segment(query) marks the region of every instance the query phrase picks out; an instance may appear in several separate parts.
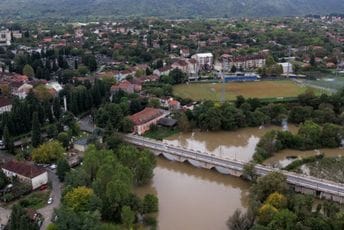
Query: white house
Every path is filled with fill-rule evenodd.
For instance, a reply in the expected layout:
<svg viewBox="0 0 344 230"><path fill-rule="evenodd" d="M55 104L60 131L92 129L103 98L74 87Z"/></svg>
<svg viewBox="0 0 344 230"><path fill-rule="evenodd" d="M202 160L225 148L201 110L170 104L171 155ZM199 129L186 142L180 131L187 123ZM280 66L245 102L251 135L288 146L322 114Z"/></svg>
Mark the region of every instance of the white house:
<svg viewBox="0 0 344 230"><path fill-rule="evenodd" d="M12 161L7 161L1 168L4 173L7 177L16 177L21 181L29 184L32 186L32 190L34 190L48 183L48 174L46 170L42 168L35 166L35 165L24 162Z"/></svg>
<svg viewBox="0 0 344 230"><path fill-rule="evenodd" d="M293 66L292 64L288 62L283 62L285 63L277 63L282 66L283 70L283 74L292 74L293 72Z"/></svg>
<svg viewBox="0 0 344 230"><path fill-rule="evenodd" d="M2 97L0 97L0 114L4 113L5 112L10 112L12 108L12 103L10 99Z"/></svg>
<svg viewBox="0 0 344 230"><path fill-rule="evenodd" d="M63 88L59 83L55 81L51 81L51 82L46 83L46 87L49 89L54 89L57 93L61 91Z"/></svg>
<svg viewBox="0 0 344 230"><path fill-rule="evenodd" d="M21 99L25 99L26 97L33 88L34 87L30 84L25 83L17 89L15 90L14 91L12 94L19 97Z"/></svg>
<svg viewBox="0 0 344 230"><path fill-rule="evenodd" d="M0 47L3 46L10 46L11 44L11 34L10 30L6 29L7 30L0 30Z"/></svg>
<svg viewBox="0 0 344 230"><path fill-rule="evenodd" d="M199 68L209 67L212 68L213 66L213 54L211 53L197 53L199 54L194 54L191 58L196 60L197 64Z"/></svg>
<svg viewBox="0 0 344 230"><path fill-rule="evenodd" d="M79 151L81 152L85 152L87 150L88 144L88 140L87 138L84 138L77 140L73 143L73 147L74 149Z"/></svg>

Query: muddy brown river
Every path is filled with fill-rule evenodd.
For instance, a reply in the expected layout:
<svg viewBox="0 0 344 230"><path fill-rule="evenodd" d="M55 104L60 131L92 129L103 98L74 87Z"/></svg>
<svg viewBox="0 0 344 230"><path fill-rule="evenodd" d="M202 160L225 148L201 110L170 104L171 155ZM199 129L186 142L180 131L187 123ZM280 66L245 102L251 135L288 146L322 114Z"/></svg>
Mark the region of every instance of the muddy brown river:
<svg viewBox="0 0 344 230"><path fill-rule="evenodd" d="M174 145L182 146L186 148L197 150L204 152L237 159L247 162L251 160L255 150L255 148L261 137L267 132L271 130L282 130L282 128L277 126L267 126L269 127L251 128L246 128L228 132L224 131L218 132L201 132L181 133L170 137L164 140L167 143ZM298 128L289 124L289 131L296 133Z"/></svg>
<svg viewBox="0 0 344 230"><path fill-rule="evenodd" d="M247 199L249 184L243 180L232 176L224 175L213 171L197 168L186 163L171 162L160 157L157 160L157 166L154 171L154 176L151 184L140 188L136 190L137 194L141 196L148 193L156 194L159 198L159 211L158 215L159 229L164 230L174 230L178 229L183 230L208 230L210 229L223 230L227 229L226 225L226 221L230 215L232 215L237 208L245 210L247 206Z"/></svg>
<svg viewBox="0 0 344 230"><path fill-rule="evenodd" d="M172 162L160 157L157 160L157 166L154 171L154 177L151 184L135 190L141 196L148 193L155 193L159 198L159 212L157 217L159 224L159 229L164 230L187 229L207 230L210 229L223 230L227 229L226 222L229 216L233 214L236 209L246 209L248 200L247 199L249 184L239 178L227 175L222 175L215 171L197 168L186 163ZM187 148L238 159L245 161L251 160L253 154L256 146L260 139L266 132L274 129L281 130L281 127L274 126L253 128L246 128L231 132L203 132L181 133L163 140L170 144L181 146ZM344 155L344 149L322 149L315 151L305 151L285 150L280 152L273 157L267 160L264 164L285 166L291 162L287 157L292 156L308 156L317 154L321 152L328 156ZM288 130L296 134L299 128L289 124Z"/></svg>

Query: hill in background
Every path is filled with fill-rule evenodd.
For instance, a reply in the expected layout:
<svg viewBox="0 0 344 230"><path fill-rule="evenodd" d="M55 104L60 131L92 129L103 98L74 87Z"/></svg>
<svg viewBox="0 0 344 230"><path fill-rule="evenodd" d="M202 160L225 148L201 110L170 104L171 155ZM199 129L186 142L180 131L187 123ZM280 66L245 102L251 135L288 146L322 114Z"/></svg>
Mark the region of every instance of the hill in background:
<svg viewBox="0 0 344 230"><path fill-rule="evenodd" d="M155 16L167 18L212 17L218 18L223 17L239 17L243 16L256 17L283 16L290 16L312 14L324 14L344 12L344 0L212 0L208 1L202 0L0 0L0 17L5 18L35 18L58 17L73 17L100 16L126 17L129 16Z"/></svg>

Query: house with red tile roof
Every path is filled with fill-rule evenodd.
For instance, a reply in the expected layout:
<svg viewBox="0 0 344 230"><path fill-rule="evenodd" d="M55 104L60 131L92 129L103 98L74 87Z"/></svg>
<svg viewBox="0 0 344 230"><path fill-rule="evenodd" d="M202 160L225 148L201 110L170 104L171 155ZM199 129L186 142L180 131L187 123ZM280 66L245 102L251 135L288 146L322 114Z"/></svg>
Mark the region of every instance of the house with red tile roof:
<svg viewBox="0 0 344 230"><path fill-rule="evenodd" d="M126 80L124 80L119 83L112 86L111 88L111 92L112 94L118 92L120 90L121 90L128 93L140 92L142 90L142 86L138 84L133 84Z"/></svg>
<svg viewBox="0 0 344 230"><path fill-rule="evenodd" d="M5 97L0 97L0 114L7 112L10 112L12 108L12 102L9 98Z"/></svg>
<svg viewBox="0 0 344 230"><path fill-rule="evenodd" d="M134 126L134 132L140 135L144 134L145 132L149 130L152 125L156 125L160 119L166 117L169 113L170 112L160 109L153 108L149 107L146 107L145 109L137 113L130 116L129 115L129 119L133 122Z"/></svg>
<svg viewBox="0 0 344 230"><path fill-rule="evenodd" d="M29 163L16 161L12 160L13 161L9 161L2 165L1 169L7 177L16 177L23 182L26 183L30 184L32 186L32 190L34 190L48 183L48 174L46 170L42 168Z"/></svg>

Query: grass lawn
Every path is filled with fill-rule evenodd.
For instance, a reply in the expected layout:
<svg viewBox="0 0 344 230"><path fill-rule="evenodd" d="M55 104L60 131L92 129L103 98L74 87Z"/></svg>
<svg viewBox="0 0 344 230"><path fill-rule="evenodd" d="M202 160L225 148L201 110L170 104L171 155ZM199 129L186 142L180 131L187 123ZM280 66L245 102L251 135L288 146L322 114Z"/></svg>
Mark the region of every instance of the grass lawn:
<svg viewBox="0 0 344 230"><path fill-rule="evenodd" d="M309 87L303 87L291 81L287 80L281 81L268 81L246 82L220 83L202 83L188 84L178 85L174 86L173 91L174 95L183 98L189 98L196 101L201 100L207 100L220 101L222 96L223 88L224 85L224 94L225 100L235 100L237 96L241 95L247 98L278 98L285 97L283 98L295 97L300 94L304 93ZM320 90L314 89L317 94L320 93Z"/></svg>
<svg viewBox="0 0 344 230"><path fill-rule="evenodd" d="M146 137L158 140L162 140L168 137L176 134L180 132L177 128L158 127L154 127L154 128L146 132L143 136Z"/></svg>
<svg viewBox="0 0 344 230"><path fill-rule="evenodd" d="M48 204L47 203L51 190L50 192L50 189L47 189L43 191L35 191L24 197L16 201L15 203L20 202L24 208L31 208L36 210L44 207Z"/></svg>

